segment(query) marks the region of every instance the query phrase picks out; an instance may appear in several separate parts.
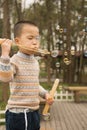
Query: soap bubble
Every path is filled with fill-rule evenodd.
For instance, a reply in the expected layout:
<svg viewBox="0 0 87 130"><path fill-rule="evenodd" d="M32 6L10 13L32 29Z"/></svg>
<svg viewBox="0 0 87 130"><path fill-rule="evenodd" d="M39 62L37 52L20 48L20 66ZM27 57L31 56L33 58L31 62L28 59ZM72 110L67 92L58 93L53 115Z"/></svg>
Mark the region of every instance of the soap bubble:
<svg viewBox="0 0 87 130"><path fill-rule="evenodd" d="M58 56L58 50L54 50L52 51L51 52L51 56L54 57L54 58Z"/></svg>

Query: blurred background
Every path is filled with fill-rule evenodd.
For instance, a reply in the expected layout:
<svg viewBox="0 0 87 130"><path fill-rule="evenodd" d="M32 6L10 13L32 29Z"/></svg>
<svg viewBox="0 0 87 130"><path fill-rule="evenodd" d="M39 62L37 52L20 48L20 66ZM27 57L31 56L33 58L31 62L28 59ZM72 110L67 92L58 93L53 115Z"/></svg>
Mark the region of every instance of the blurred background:
<svg viewBox="0 0 87 130"><path fill-rule="evenodd" d="M82 85L87 85L87 0L0 0L0 38L5 38L14 39L13 31L14 25L17 21L22 20L29 20L33 21L39 26L41 38L41 49L50 51L50 55L41 56L37 56L35 57L39 60L40 66L40 81L42 85L48 89L51 84L55 78L59 78L61 83L62 84L75 85L73 84ZM0 83L0 92L3 96L0 97L1 102L2 100L7 101L8 97L8 87L6 87L7 84ZM12 47L11 56L18 51L16 47ZM0 54L1 52L1 47L0 49Z"/></svg>

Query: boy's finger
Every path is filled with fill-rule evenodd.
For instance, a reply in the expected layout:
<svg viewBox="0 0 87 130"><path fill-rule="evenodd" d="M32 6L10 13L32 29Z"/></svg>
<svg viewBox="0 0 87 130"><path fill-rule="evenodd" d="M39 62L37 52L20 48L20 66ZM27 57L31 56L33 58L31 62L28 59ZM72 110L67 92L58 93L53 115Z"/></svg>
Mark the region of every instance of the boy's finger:
<svg viewBox="0 0 87 130"><path fill-rule="evenodd" d="M4 39L0 38L0 44L1 44L5 41L6 41L5 37Z"/></svg>

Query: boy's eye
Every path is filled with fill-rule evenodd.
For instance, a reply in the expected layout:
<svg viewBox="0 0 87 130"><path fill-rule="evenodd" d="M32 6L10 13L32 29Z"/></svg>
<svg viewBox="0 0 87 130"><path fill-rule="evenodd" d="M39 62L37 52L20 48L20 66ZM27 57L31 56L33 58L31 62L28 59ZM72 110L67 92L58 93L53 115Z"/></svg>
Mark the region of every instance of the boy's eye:
<svg viewBox="0 0 87 130"><path fill-rule="evenodd" d="M35 36L37 37L28 37L29 41L30 40L36 39L38 42L40 40L40 36Z"/></svg>
<svg viewBox="0 0 87 130"><path fill-rule="evenodd" d="M31 40L34 38L32 37L27 38L30 40Z"/></svg>

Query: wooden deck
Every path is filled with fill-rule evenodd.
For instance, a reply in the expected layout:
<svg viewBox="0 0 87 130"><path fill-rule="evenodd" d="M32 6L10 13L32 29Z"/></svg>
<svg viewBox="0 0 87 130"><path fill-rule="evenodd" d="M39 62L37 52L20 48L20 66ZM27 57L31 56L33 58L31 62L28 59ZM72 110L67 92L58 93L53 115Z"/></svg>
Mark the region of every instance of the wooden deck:
<svg viewBox="0 0 87 130"><path fill-rule="evenodd" d="M52 105L51 110L51 120L49 121L43 121L41 118L41 129L39 130L87 130L87 102L78 103L72 102L56 102ZM1 125L0 130L5 130L4 126L2 126Z"/></svg>

